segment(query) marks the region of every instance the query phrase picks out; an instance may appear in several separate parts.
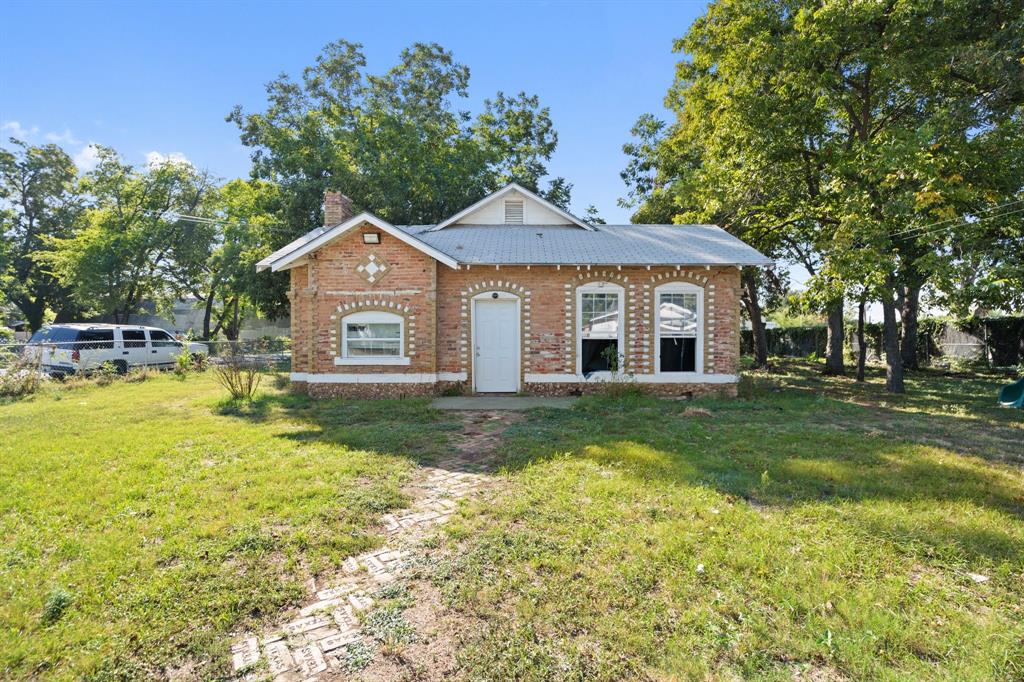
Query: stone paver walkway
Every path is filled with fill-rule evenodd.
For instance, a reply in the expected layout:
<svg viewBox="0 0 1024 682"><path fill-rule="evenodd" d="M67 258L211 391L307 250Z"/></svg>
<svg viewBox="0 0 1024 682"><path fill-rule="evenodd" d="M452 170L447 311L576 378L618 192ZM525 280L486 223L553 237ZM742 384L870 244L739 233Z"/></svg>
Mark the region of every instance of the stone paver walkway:
<svg viewBox="0 0 1024 682"><path fill-rule="evenodd" d="M317 588L303 607L278 625L261 632L248 633L234 642L231 648L233 670L239 679L251 681L271 679L275 682L324 682L347 679L342 658L350 645L360 642L370 645L372 641L361 630L359 616L372 608L375 593L382 587L396 580L417 558L416 546L438 525L445 523L458 506L458 500L475 494L494 479L487 473L490 453L500 434L511 421L510 417L484 412L470 412L464 416L465 428L457 437L456 452L435 466L418 468L416 478L406 489L413 499L411 507L382 517L388 539L385 546L345 560L341 575Z"/></svg>

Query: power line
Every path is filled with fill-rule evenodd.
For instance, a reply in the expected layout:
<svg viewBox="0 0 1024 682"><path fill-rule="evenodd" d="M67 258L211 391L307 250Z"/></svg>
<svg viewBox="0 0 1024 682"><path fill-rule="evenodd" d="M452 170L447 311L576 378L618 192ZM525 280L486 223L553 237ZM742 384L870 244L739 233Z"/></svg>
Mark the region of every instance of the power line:
<svg viewBox="0 0 1024 682"><path fill-rule="evenodd" d="M950 223L958 223L963 222L964 218L956 217L933 223L911 228L890 234L890 238L913 232ZM992 206L975 212L977 214L984 214L1004 208L1008 206L1024 203L1024 199L1021 199Z"/></svg>
<svg viewBox="0 0 1024 682"><path fill-rule="evenodd" d="M968 220L962 219L958 222L953 224L946 224L929 229L925 229L931 226L924 226L904 231L890 235L890 238L900 235L915 238L940 233L946 230L958 227L978 224L985 221L992 220L1024 212L1024 206L1017 209L1000 213L993 215L986 215L973 220Z"/></svg>

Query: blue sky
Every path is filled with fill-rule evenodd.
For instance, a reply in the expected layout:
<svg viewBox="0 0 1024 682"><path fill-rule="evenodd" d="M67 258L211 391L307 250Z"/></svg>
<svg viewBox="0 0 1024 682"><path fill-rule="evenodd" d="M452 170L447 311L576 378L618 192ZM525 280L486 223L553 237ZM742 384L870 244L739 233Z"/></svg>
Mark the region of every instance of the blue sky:
<svg viewBox="0 0 1024 682"><path fill-rule="evenodd" d="M248 150L240 144L236 127L223 119L236 103L251 111L264 106L264 84L282 71L297 75L328 42L341 38L363 44L370 72L383 72L394 64L401 49L416 41L437 41L471 69L470 96L464 107L474 111L496 91L536 93L549 108L559 136L559 146L548 168L574 184L573 209L579 212L592 203L609 222L628 222L629 211L616 206L625 189L619 174L625 163L621 148L635 119L645 111L667 115L662 105L678 56L671 52L672 44L704 10L704 2L520 2L514 3L452 2L350 3L306 2L50 3L7 1L0 10L0 124L4 138L21 133L34 142L57 141L88 166L87 143L96 142L117 148L130 163L143 164L149 154L178 155L225 178L249 175Z"/></svg>

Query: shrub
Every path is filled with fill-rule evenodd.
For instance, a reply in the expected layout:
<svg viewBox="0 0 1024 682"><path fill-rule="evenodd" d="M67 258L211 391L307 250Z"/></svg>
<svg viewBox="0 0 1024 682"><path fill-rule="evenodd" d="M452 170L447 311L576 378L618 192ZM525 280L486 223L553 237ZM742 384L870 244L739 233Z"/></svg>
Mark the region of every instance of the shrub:
<svg viewBox="0 0 1024 682"><path fill-rule="evenodd" d="M251 401L261 381L262 375L261 367L257 361L247 361L239 356L231 356L215 368L216 379L229 393L232 400L242 400Z"/></svg>
<svg viewBox="0 0 1024 682"><path fill-rule="evenodd" d="M174 371L179 378L184 378L188 373L192 371L194 362L192 354L187 348L183 348L181 352L176 357Z"/></svg>
<svg viewBox="0 0 1024 682"><path fill-rule="evenodd" d="M117 367L112 362L104 362L99 367L94 370L93 374L96 384L103 386L113 383L119 374Z"/></svg>
<svg viewBox="0 0 1024 682"><path fill-rule="evenodd" d="M191 353L192 365L193 370L197 372L205 372L209 367L209 358L206 353L198 352L196 353Z"/></svg>
<svg viewBox="0 0 1024 682"><path fill-rule="evenodd" d="M0 396L19 397L35 393L49 377L40 370L39 359L23 355L12 355L7 358L6 367L0 367ZM0 364L4 364L1 360Z"/></svg>
<svg viewBox="0 0 1024 682"><path fill-rule="evenodd" d="M49 625L59 620L72 603L72 596L68 591L61 587L57 587L52 590L47 597L43 608L42 621L44 625Z"/></svg>

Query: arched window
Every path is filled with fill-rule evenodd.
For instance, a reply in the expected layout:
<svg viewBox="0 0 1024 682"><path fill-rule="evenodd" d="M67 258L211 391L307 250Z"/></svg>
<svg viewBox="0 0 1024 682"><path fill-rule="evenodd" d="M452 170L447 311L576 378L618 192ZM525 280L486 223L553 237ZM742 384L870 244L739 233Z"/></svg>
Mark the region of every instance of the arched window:
<svg viewBox="0 0 1024 682"><path fill-rule="evenodd" d="M656 321L657 373L701 373L703 369L703 331L703 288L687 283L668 283L655 289Z"/></svg>
<svg viewBox="0 0 1024 682"><path fill-rule="evenodd" d="M380 311L365 311L351 314L341 319L341 333L340 356L335 359L336 365L366 365L409 364L409 358L405 356L404 337L404 319L396 314Z"/></svg>
<svg viewBox="0 0 1024 682"><path fill-rule="evenodd" d="M621 286L606 282L593 282L577 287L577 369L579 374L588 375L595 373L622 369L625 354L624 331L624 290Z"/></svg>

